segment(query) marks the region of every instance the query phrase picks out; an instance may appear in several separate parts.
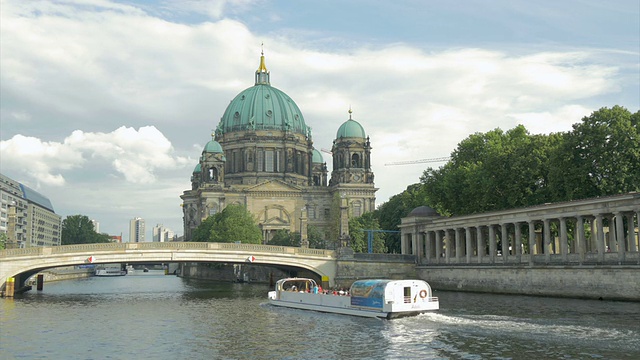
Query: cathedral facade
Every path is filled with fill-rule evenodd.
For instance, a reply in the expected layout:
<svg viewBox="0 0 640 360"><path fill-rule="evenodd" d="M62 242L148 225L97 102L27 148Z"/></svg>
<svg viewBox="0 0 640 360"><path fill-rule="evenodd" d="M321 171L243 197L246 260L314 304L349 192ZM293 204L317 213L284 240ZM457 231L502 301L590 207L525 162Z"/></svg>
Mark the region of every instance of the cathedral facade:
<svg viewBox="0 0 640 360"><path fill-rule="evenodd" d="M239 93L227 107L215 131L212 140L207 143L191 176L191 189L185 190L181 196L183 203L184 240L190 241L194 230L204 219L215 214L231 204L243 205L252 213L263 233L263 240L266 244L278 230L282 229L301 233L303 247L306 239L307 225L312 225L318 228L328 241L337 241L327 237L332 223L340 218L340 214L332 214L332 202L337 195L341 203L343 228L345 216L356 217L375 209L375 195L374 176L371 170L371 148L370 141L361 125L350 117L338 129L331 150L333 165L330 178L321 152L314 148L311 131L296 103L287 94L270 85L270 73L266 68L264 54L261 55L259 68L255 71L255 84Z"/></svg>

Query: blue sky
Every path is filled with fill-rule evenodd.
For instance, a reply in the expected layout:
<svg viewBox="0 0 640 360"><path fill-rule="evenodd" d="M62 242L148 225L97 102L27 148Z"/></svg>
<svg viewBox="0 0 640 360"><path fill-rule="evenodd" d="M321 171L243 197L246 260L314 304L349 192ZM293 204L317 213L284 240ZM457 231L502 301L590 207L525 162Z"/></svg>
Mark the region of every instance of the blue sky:
<svg viewBox="0 0 640 360"><path fill-rule="evenodd" d="M127 235L129 218L143 217L149 230L159 222L182 235L180 194L190 186L189 179L198 157L232 97L252 84L262 42L273 85L293 97L312 129L315 148L330 148L337 129L348 117L349 106L371 139L378 205L416 181L429 164L386 166L388 162L448 156L462 139L473 133L524 125L532 134L565 131L598 108L621 105L636 113L640 108L640 3L636 1L251 1L114 1L104 0L34 1L0 0L0 172L47 195L60 215L84 214L100 222L102 232ZM330 167L330 154L323 154Z"/></svg>

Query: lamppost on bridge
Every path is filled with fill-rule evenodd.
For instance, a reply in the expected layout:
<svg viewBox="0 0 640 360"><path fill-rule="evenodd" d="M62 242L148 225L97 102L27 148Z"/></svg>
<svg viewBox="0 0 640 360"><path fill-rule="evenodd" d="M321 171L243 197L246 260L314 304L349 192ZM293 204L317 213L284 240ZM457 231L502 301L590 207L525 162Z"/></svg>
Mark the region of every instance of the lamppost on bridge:
<svg viewBox="0 0 640 360"><path fill-rule="evenodd" d="M306 206L305 206L301 209L300 222L300 246L304 248L308 248L309 246L309 242L307 237L306 224L306 216L305 209L306 211Z"/></svg>

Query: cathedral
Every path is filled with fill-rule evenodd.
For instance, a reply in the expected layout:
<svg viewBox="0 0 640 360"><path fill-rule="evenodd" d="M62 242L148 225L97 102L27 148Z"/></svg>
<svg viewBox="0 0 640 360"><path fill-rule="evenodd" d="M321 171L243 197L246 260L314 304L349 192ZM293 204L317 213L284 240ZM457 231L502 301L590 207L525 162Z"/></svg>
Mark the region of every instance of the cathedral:
<svg viewBox="0 0 640 360"><path fill-rule="evenodd" d="M371 147L369 138L360 124L351 118L351 109L348 118L338 129L331 150L333 160L332 172L329 181L327 166L322 154L313 145L311 129L306 123L300 109L288 95L270 84L270 73L267 69L263 52L255 77L255 84L239 93L227 107L210 141L206 144L191 176L191 189L184 191L181 197L183 204L184 240L191 241L193 231L204 219L217 213L230 204L243 205L252 213L263 234L263 242L267 243L279 229L301 233L302 245L308 244L306 234L308 225L315 226L329 243L337 240L328 238L332 222L341 221L342 230L348 217L356 217L375 209L375 196L374 175L371 169ZM337 196L341 210L332 209L332 202ZM330 214L340 210L343 214Z"/></svg>

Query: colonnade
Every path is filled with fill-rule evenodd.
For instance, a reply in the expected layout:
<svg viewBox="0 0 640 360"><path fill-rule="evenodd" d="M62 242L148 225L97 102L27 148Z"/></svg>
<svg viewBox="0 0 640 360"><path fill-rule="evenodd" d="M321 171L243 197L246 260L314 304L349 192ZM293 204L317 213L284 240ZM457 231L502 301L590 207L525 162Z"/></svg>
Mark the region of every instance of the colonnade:
<svg viewBox="0 0 640 360"><path fill-rule="evenodd" d="M640 220L640 193L631 193L611 197L543 205L534 207L466 216L446 218L437 216L417 216L404 218L400 227L402 238L401 249L403 254L412 254L417 256L421 264L478 264L515 263L542 264L626 262L640 263L638 224Z"/></svg>

